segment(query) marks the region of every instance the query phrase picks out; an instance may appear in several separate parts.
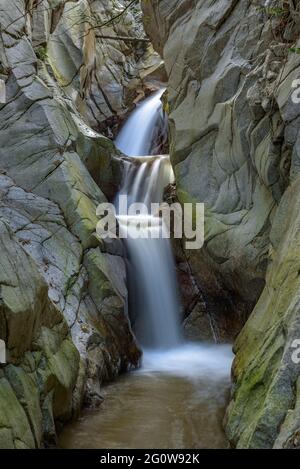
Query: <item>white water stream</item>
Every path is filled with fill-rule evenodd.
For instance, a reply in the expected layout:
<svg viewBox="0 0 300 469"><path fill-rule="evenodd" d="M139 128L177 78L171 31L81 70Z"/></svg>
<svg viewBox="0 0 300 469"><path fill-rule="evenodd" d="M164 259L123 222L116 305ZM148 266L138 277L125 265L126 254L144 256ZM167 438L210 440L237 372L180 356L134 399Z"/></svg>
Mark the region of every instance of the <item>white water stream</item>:
<svg viewBox="0 0 300 469"><path fill-rule="evenodd" d="M162 108L160 99L164 91L165 90L159 90L151 96L138 105L136 109L129 118L117 137L115 144L123 153L129 156L137 156L150 155L151 153L155 127L158 122L162 117Z"/></svg>
<svg viewBox="0 0 300 469"><path fill-rule="evenodd" d="M167 349L178 346L180 342L180 309L178 300L174 261L169 240L162 238L163 225L161 218L146 213L131 217L119 211L118 217L121 231L127 228L128 236L125 241L130 260L131 306L132 312L140 325L138 332L138 339L142 346L153 349ZM168 158L163 156L148 158L137 158L126 172L121 193L128 195L128 205L141 202L149 209L152 202L162 203L163 189L173 178L171 166ZM136 236L136 222L139 226L139 237ZM147 107L148 110L157 108L157 106ZM150 115L149 120L155 121Z"/></svg>

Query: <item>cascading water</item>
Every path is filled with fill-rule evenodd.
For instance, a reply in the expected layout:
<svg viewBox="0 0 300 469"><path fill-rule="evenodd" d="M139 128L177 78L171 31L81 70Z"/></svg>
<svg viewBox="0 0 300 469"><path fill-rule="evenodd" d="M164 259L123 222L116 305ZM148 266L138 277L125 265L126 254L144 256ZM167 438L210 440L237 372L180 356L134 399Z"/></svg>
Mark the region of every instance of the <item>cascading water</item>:
<svg viewBox="0 0 300 469"><path fill-rule="evenodd" d="M132 295L134 299L132 306L136 312L135 316L141 326L138 329L138 339L144 347L159 348L169 348L178 345L180 341L179 326L179 320L180 310L176 290L175 268L169 240L162 238L162 232L164 228L161 218L152 215L142 214L135 218L133 226L129 225L132 217L125 215L119 214L120 229L128 228L128 237L126 241L127 248L131 262L131 275ZM131 204L141 202L150 209L151 202L157 201L159 204L162 200L163 187L170 182L171 169L168 159L164 157L159 157L140 165L132 188L128 188L128 199ZM139 224L139 238L135 236L137 220ZM152 196L153 189L157 197ZM125 188L128 183L125 179Z"/></svg>
<svg viewBox="0 0 300 469"><path fill-rule="evenodd" d="M159 91L139 105L123 128L116 142L117 146L133 159L125 164L125 175L119 196L127 196L127 206L123 208L118 196L116 203L120 230L128 230L126 244L130 260L129 280L130 284L131 308L138 323L137 336L144 349L142 369L126 375L117 382L102 391L106 398L99 411L87 412L80 421L66 428L61 437L60 444L62 448L154 448L184 449L189 448L226 448L226 441L222 427L222 420L224 415L230 379L230 369L232 358L231 347L225 345L189 344L184 342L180 333L180 308L178 303L174 261L169 240L159 237L164 228L160 217L143 213L131 217L127 212L128 205L142 202L149 208L151 203L162 202L164 187L174 178L168 156L146 156L152 150L154 131L162 120L160 98L163 91ZM136 238L136 224L139 220L139 237ZM149 236L156 233L156 239Z"/></svg>
<svg viewBox="0 0 300 469"><path fill-rule="evenodd" d="M180 329L179 320L180 310L177 295L174 261L169 241L161 236L164 229L162 219L153 215L149 215L152 203L162 203L164 189L174 178L168 156L148 157L145 152L151 150L149 146L153 140L154 129L162 118L162 112L160 99L163 91L158 91L139 106L125 125L116 141L116 145L125 153L133 157L133 162L126 171L120 195L127 195L128 203L125 214L121 212L118 205L118 217L121 230L125 228L128 234L126 243L131 262L131 282L134 299L133 307L137 313L138 321L141 325L138 332L138 338L143 346L158 349L164 349L177 346L180 342ZM136 236L136 217L133 221L127 214L129 204L143 203L148 208L148 214L142 214L138 215L139 229L139 237ZM130 221L135 222L131 227Z"/></svg>
<svg viewBox="0 0 300 469"><path fill-rule="evenodd" d="M132 163L127 163L124 179L119 195L126 195L128 204L124 214L118 206L120 229L127 229L128 234L126 243L131 262L130 276L131 292L133 299L131 306L138 324L137 331L138 338L144 348L143 366L142 371L169 371L178 375L190 376L212 365L211 357L216 354L207 355L207 347L185 343L181 340L180 325L180 308L177 295L178 287L176 283L174 262L170 242L161 236L164 227L162 221L159 217L140 214L138 218L141 228L142 236L137 238L134 227L130 229L130 218L127 214L128 205L142 202L146 205L149 212L151 203L162 203L164 188L175 179L168 156L147 156L146 151L151 151L153 143L154 128L163 124L161 99L164 90L160 90L139 105L122 129L116 143L119 149L132 157ZM230 351L222 362L224 369L228 371L230 364ZM172 357L176 357L176 366ZM156 237L150 236L156 233ZM222 366L216 369L221 370Z"/></svg>
<svg viewBox="0 0 300 469"><path fill-rule="evenodd" d="M155 135L155 128L159 121L162 120L162 108L160 99L165 90L159 90L151 96L138 105L136 109L129 118L125 125L121 130L115 142L120 151L129 156L140 156L151 155L151 152L153 144L153 139Z"/></svg>

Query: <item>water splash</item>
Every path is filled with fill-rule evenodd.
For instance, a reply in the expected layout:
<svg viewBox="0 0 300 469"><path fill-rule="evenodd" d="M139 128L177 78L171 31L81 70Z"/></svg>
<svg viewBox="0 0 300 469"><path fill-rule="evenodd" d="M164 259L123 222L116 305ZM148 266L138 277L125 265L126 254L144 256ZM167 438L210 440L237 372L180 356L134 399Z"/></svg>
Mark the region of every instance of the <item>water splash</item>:
<svg viewBox="0 0 300 469"><path fill-rule="evenodd" d="M233 356L231 345L217 345L204 343L200 344L186 343L176 348L167 350L163 353L155 350L145 350L143 357L143 366L138 372L146 375L161 374L165 375L178 376L189 379L196 380L200 377L204 377L206 381L218 381L229 377Z"/></svg>

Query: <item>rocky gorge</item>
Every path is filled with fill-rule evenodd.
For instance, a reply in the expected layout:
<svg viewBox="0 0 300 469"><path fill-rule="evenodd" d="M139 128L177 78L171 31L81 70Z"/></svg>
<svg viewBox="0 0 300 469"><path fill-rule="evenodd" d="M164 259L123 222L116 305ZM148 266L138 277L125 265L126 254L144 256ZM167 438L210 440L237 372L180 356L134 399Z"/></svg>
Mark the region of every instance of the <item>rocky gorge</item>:
<svg viewBox="0 0 300 469"><path fill-rule="evenodd" d="M223 423L230 446L237 448L300 448L299 363L293 360L294 345L300 338L299 294L300 288L299 102L294 98L300 76L300 7L295 0L144 0L140 3L121 0L0 0L0 76L2 87L0 110L0 264L0 338L6 342L8 362L0 366L0 448L37 448L57 445L57 431L69 420L76 417L83 406L101 406L103 385L140 364L141 350L132 330L125 251L120 240L104 241L95 234L97 205L113 199L122 179L124 157L111 142L122 123L136 103L166 82L164 101L170 128L170 159L175 175L175 184L166 191L166 201L205 203L205 246L199 251L186 251L181 242L173 241L185 318L184 329L190 339L221 342L235 341L231 397Z"/></svg>

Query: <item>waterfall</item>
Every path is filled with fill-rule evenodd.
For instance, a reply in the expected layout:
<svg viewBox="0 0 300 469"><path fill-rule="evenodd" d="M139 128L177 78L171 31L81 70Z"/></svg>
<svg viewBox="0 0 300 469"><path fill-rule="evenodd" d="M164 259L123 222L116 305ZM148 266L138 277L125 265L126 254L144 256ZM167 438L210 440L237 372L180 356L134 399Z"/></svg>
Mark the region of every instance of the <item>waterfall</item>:
<svg viewBox="0 0 300 469"><path fill-rule="evenodd" d="M149 213L150 204L162 202L164 187L175 179L168 156L151 156L144 154L154 149L149 143L161 111L160 91L139 106L122 130L117 143L131 158L124 160L124 173L122 186L115 202L120 231L128 234L125 240L128 255L129 305L137 337L143 348L142 366L107 388L103 389L106 405L101 407L101 411L88 414L60 436L60 445L64 448L98 448L127 449L148 448L171 449L208 447L213 448L225 448L227 443L222 428L222 423L230 381L230 370L232 359L231 346L225 345L187 343L180 336L180 309L177 295L178 287L176 283L175 267L169 240L161 237L164 227L162 220L157 216L157 212ZM143 202L145 211L129 213L123 197L128 205ZM137 221L144 236L136 237Z"/></svg>
<svg viewBox="0 0 300 469"><path fill-rule="evenodd" d="M177 296L178 286L176 282L175 267L170 242L160 236L164 227L160 218L153 215L146 214L130 217L127 213L127 207L119 206L117 197L116 206L121 231L127 229L129 237L125 240L130 261L129 278L130 297L132 298L131 311L137 326L137 336L144 349L143 365L139 373L151 374L161 373L197 379L204 376L210 380L217 380L229 375L232 358L231 347L226 345L198 344L188 343L182 340L180 332L180 308ZM175 179L168 156L148 156L146 150L151 153L153 140L154 127L158 127L161 117L161 91L156 93L139 105L121 131L116 143L118 147L132 157L125 164L125 173L119 195L126 195L128 205L142 201L149 208L151 203L158 203L162 201L164 188ZM136 225L130 226L130 219L138 220L144 237L136 239ZM150 237L151 233L156 234L156 238Z"/></svg>
<svg viewBox="0 0 300 469"><path fill-rule="evenodd" d="M122 212L117 202L117 207L120 230L127 228L128 235L126 241L131 266L130 273L131 295L133 299L133 313L140 325L137 332L139 340L144 347L155 349L167 349L177 346L180 342L180 310L177 295L175 268L171 247L169 240L162 237L163 225L162 219L156 216L142 214L138 215L141 235L137 240L136 233L136 224L131 228L130 221L130 216ZM119 195L128 195L128 205L135 203L143 203L150 209L151 203L162 203L164 189L174 178L168 156L146 156L150 153L153 140L154 129L161 118L161 103L160 99L163 91L159 91L138 106L121 131L116 143L119 149L132 157L132 163L128 165Z"/></svg>
<svg viewBox="0 0 300 469"><path fill-rule="evenodd" d="M180 309L177 297L178 287L176 283L175 267L169 240L161 237L164 226L156 211L150 214L148 209L151 203L162 202L164 189L174 178L168 156L150 156L145 153L155 149L149 144L161 113L160 91L139 106L122 130L116 144L132 157L124 161L124 174L122 186L115 203L120 232L129 233L125 240L129 260L128 271L130 309L137 337L143 348L142 367L124 376L114 384L103 390L106 404L99 412L89 413L60 436L60 445L64 448L107 448L118 449L157 448L162 449L199 448L225 448L227 443L222 428L222 423L230 381L230 370L232 359L231 347L227 345L187 343L180 336ZM127 205L144 202L145 211L140 213L128 212L124 195ZM143 236L136 238L136 224L138 220Z"/></svg>
<svg viewBox="0 0 300 469"><path fill-rule="evenodd" d="M160 99L165 90L164 89L158 91L138 105L136 109L129 118L117 137L115 143L118 149L128 156L143 156L151 154L156 125L161 121L162 123L162 107Z"/></svg>

